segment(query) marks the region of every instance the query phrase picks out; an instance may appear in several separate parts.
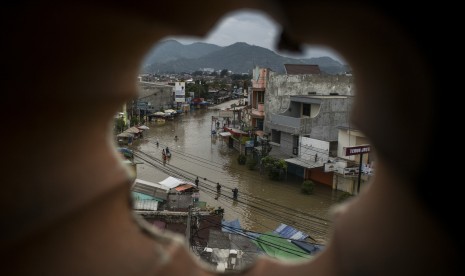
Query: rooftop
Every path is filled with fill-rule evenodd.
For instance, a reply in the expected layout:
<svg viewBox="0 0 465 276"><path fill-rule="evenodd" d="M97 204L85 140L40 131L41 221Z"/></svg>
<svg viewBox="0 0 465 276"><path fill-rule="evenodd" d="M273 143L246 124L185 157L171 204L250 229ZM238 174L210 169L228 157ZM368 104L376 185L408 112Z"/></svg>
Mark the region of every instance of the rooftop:
<svg viewBox="0 0 465 276"><path fill-rule="evenodd" d="M284 64L286 74L290 75L309 74L321 74L321 72L319 66L315 64Z"/></svg>

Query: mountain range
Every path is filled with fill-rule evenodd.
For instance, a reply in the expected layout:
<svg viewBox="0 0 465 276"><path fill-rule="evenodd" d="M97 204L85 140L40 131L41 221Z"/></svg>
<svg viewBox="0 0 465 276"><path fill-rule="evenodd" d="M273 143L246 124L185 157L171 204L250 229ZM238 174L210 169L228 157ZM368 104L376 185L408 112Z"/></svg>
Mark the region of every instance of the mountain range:
<svg viewBox="0 0 465 276"><path fill-rule="evenodd" d="M166 40L157 44L146 56L144 65L142 69L143 73L179 73L186 72L190 73L201 70L204 68L212 68L215 70L220 70L227 69L236 74L246 73L250 73L255 66L268 68L279 73L284 73L284 64L315 64L319 65L321 71L328 74L339 74L347 71L347 67L339 62L329 57L321 57L304 59L300 59L285 57L265 48L248 44L243 42L238 42L231 45L222 47L217 45L200 42L185 45L175 40Z"/></svg>

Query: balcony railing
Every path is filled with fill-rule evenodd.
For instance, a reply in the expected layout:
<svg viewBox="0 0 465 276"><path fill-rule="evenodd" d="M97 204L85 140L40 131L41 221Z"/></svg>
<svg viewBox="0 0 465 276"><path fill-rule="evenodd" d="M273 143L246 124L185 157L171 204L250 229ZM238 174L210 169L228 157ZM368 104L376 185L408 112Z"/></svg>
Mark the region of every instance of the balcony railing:
<svg viewBox="0 0 465 276"><path fill-rule="evenodd" d="M311 124L311 118L297 118L289 116L271 114L270 127L275 130L293 134L297 135L308 134L311 128L310 122Z"/></svg>

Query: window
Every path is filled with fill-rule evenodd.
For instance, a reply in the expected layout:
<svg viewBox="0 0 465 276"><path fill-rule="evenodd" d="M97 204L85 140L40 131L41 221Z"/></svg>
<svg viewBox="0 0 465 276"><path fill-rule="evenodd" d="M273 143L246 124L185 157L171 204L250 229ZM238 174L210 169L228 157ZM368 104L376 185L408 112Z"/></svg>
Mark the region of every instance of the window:
<svg viewBox="0 0 465 276"><path fill-rule="evenodd" d="M310 117L311 109L311 105L309 104L302 104L302 116L306 116Z"/></svg>
<svg viewBox="0 0 465 276"><path fill-rule="evenodd" d="M258 91L257 98L259 105L260 103L264 103L264 93L265 92L261 91L259 93Z"/></svg>

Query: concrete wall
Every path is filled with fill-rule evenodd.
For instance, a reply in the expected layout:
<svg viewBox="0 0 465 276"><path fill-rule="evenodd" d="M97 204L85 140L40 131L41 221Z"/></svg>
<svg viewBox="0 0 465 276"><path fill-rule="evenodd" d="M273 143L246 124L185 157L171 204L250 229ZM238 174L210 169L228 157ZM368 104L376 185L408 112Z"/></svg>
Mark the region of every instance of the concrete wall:
<svg viewBox="0 0 465 276"><path fill-rule="evenodd" d="M281 131L280 149L281 152L288 155L292 155L293 153L293 136L288 133L282 132Z"/></svg>
<svg viewBox="0 0 465 276"><path fill-rule="evenodd" d="M331 93L339 93L339 95L348 95L353 96L355 92L352 76L316 75L283 75L270 71L267 79L266 90L265 100L266 104L271 105L265 107L266 112L279 113L285 112L289 106L289 95L309 95L309 92L315 92L321 95L328 95Z"/></svg>
<svg viewBox="0 0 465 276"><path fill-rule="evenodd" d="M167 206L167 210L183 210L188 208L188 206L193 204L193 201L192 194L183 193L183 194L176 193L176 194L171 193L168 195Z"/></svg>
<svg viewBox="0 0 465 276"><path fill-rule="evenodd" d="M358 184L358 177L350 177L334 173L333 180L333 189L347 192L354 195L357 194ZM372 176L364 175L362 175L360 185L360 190L362 190L365 186L369 185Z"/></svg>
<svg viewBox="0 0 465 276"><path fill-rule="evenodd" d="M301 159L306 160L317 162L315 160L315 154L317 157L317 161L326 162L329 157L329 142L314 139L305 137L300 137L300 144L299 155Z"/></svg>
<svg viewBox="0 0 465 276"><path fill-rule="evenodd" d="M310 133L301 133L304 134L309 134L311 138L328 141L337 141L338 133L337 126L349 123L348 119L352 105L354 92L353 80L353 76L336 76L306 75L281 75L274 72L269 72L269 74L265 96L265 132L272 132L268 126L271 120L271 114L280 114L286 112L284 115L295 117L300 117L301 111L301 107L294 103L290 112L290 95L307 95L311 92L315 92L319 95L328 95L331 93L339 93L339 95L347 95L347 98L339 97L331 97L331 99L323 99L318 114L311 121L310 126L311 130ZM318 109L312 105L312 117Z"/></svg>
<svg viewBox="0 0 465 276"><path fill-rule="evenodd" d="M370 144L368 140L363 135L363 134L358 131L354 130L344 130L340 129L338 132L338 151L337 156L341 158L356 161L358 164L360 156L359 155L345 156L344 147L351 147L366 144ZM363 163L367 163L369 159L369 154L364 154L363 159Z"/></svg>
<svg viewBox="0 0 465 276"><path fill-rule="evenodd" d="M337 126L344 125L348 124L349 120L350 112L352 105L353 101L353 97L344 98L340 97L336 98L325 99L321 104L320 111L316 117L309 120L310 124L310 138L326 141L337 141L338 137L338 131Z"/></svg>
<svg viewBox="0 0 465 276"><path fill-rule="evenodd" d="M174 91L172 86L164 85L154 83L144 82L138 82L137 85L139 93L139 98L141 101L150 102L154 108L154 112L160 111L166 109L172 108L174 100L173 91Z"/></svg>

